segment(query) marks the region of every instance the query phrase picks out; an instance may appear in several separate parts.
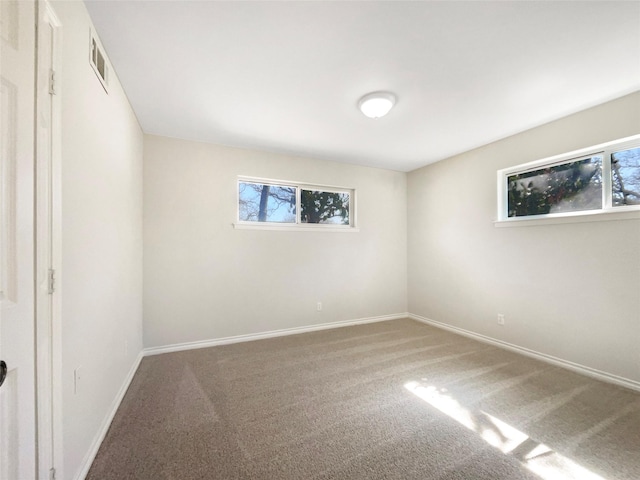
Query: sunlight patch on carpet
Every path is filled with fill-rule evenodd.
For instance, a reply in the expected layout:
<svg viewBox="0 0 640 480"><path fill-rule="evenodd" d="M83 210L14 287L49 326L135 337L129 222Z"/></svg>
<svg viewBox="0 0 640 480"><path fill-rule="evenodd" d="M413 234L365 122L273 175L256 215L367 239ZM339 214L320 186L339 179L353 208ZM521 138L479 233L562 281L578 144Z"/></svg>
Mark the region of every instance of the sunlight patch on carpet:
<svg viewBox="0 0 640 480"><path fill-rule="evenodd" d="M503 453L512 456L517 459L530 471L545 480L607 480L574 462L570 459L554 451L549 447L532 439L526 434L503 421L481 410L471 410L466 408L444 388L439 388L432 385L425 385L416 381L411 381L403 385L407 390L470 430L478 434L483 440Z"/></svg>

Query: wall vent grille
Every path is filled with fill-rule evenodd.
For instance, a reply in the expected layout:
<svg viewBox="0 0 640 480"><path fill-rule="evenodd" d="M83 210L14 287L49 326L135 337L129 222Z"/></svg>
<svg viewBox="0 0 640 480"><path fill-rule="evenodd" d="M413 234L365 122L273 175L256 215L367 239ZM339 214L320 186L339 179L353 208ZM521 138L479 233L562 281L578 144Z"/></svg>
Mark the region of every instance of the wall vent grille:
<svg viewBox="0 0 640 480"><path fill-rule="evenodd" d="M108 86L109 70L104 52L96 37L93 32L91 32L90 55L90 63L96 75L100 81L104 89L108 94Z"/></svg>

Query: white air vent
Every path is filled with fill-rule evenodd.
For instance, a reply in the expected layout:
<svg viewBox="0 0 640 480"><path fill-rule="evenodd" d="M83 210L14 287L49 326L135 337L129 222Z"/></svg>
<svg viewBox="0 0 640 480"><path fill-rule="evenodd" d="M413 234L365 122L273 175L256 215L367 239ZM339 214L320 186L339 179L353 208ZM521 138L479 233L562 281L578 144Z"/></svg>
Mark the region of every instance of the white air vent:
<svg viewBox="0 0 640 480"><path fill-rule="evenodd" d="M95 35L92 31L91 33L90 54L90 63L93 69L106 92L108 93L108 66L104 52Z"/></svg>

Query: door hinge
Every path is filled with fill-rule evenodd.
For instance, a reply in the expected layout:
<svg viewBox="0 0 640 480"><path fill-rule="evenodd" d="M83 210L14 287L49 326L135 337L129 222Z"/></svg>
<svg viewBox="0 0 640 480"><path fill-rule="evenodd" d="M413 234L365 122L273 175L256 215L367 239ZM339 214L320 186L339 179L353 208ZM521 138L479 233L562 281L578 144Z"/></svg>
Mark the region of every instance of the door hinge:
<svg viewBox="0 0 640 480"><path fill-rule="evenodd" d="M56 476L56 472L55 468L51 468L49 471L49 480L55 480Z"/></svg>
<svg viewBox="0 0 640 480"><path fill-rule="evenodd" d="M52 295L55 291L55 270L53 269L49 269L48 272L48 293Z"/></svg>
<svg viewBox="0 0 640 480"><path fill-rule="evenodd" d="M56 90L56 74L55 72L52 68L49 73L49 94L54 95L57 93Z"/></svg>

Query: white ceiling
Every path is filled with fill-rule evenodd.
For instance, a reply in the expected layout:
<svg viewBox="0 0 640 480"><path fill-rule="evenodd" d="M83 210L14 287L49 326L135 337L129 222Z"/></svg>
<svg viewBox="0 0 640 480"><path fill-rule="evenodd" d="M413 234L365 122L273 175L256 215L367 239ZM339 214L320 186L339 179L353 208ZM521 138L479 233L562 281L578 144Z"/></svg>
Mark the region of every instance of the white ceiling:
<svg viewBox="0 0 640 480"><path fill-rule="evenodd" d="M355 1L322 2L104 1L93 0L85 2L99 35L145 132L159 135L301 155L403 171L408 171L640 89L640 1L570 2L542 1L455 2ZM392 90L399 100L388 116L375 120L364 117L355 107L360 96L375 90Z"/></svg>

